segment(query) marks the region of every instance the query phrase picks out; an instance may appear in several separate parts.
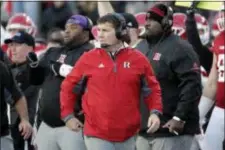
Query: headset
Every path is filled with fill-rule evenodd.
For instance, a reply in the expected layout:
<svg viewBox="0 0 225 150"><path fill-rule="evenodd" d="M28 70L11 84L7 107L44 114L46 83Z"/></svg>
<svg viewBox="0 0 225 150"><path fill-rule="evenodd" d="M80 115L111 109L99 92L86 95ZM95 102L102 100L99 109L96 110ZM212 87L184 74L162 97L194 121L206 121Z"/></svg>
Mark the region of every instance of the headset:
<svg viewBox="0 0 225 150"><path fill-rule="evenodd" d="M87 27L83 30L89 31L89 39L92 40L94 39L94 36L91 32L91 31L93 27L93 23L91 19L85 16L85 17L87 20Z"/></svg>
<svg viewBox="0 0 225 150"><path fill-rule="evenodd" d="M173 9L169 6L167 6L167 13L163 18L161 22L162 27L164 31L166 31L172 27L173 23Z"/></svg>
<svg viewBox="0 0 225 150"><path fill-rule="evenodd" d="M117 13L112 13L108 15L112 15L115 19L116 20L119 22L119 26L115 28L116 38L120 40L128 33L127 30L126 22L125 18L121 15Z"/></svg>
<svg viewBox="0 0 225 150"><path fill-rule="evenodd" d="M91 19L85 16L85 17L87 20L87 27L84 29L88 30L91 30L93 26L93 23Z"/></svg>

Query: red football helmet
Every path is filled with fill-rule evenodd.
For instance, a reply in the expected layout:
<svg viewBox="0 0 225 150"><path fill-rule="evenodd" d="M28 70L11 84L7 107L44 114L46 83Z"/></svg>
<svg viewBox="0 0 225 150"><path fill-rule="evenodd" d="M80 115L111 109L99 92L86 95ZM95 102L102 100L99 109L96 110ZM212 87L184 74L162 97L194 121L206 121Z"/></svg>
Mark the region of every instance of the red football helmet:
<svg viewBox="0 0 225 150"><path fill-rule="evenodd" d="M139 36L143 36L144 35L146 30L145 31L146 17L146 12L141 12L137 14L135 14L135 17L139 25L139 29L140 31Z"/></svg>
<svg viewBox="0 0 225 150"><path fill-rule="evenodd" d="M195 14L195 21L196 21L199 34L202 44L205 45L209 42L210 38L210 33L209 24L206 18L203 16L199 14Z"/></svg>
<svg viewBox="0 0 225 150"><path fill-rule="evenodd" d="M185 22L187 17L186 14L182 13L174 13L173 16L173 24L172 29L174 33L175 34L183 38L183 39L187 39L186 34L186 29Z"/></svg>
<svg viewBox="0 0 225 150"><path fill-rule="evenodd" d="M195 20L197 25L198 31L202 44L204 45L208 43L210 39L209 25L208 22L205 17L199 14L195 14ZM186 14L182 13L174 13L173 16L173 27L172 25L173 32L184 39L187 39L186 32L186 27L185 23L187 18Z"/></svg>
<svg viewBox="0 0 225 150"><path fill-rule="evenodd" d="M20 30L24 30L26 32L30 34L34 37L36 35L37 29L33 21L29 16L24 13L18 13L14 15L10 18L6 27L6 29L11 35L12 36L17 32Z"/></svg>
<svg viewBox="0 0 225 150"><path fill-rule="evenodd" d="M224 11L221 11L217 13L214 18L212 26L212 33L213 37L216 37L220 32L224 30L225 25L224 20L225 19L224 15L225 15Z"/></svg>

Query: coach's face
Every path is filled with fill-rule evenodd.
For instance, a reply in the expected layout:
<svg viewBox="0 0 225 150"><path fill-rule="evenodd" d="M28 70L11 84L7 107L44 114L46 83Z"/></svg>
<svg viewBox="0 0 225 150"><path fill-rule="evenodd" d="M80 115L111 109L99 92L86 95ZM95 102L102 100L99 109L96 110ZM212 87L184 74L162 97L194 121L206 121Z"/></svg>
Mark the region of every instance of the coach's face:
<svg viewBox="0 0 225 150"><path fill-rule="evenodd" d="M28 46L27 44L21 43L11 42L13 43L8 44L9 47L12 53L12 58L11 58L13 63L19 64L24 62L26 61L26 57L28 54L28 53L32 51L32 46Z"/></svg>
<svg viewBox="0 0 225 150"><path fill-rule="evenodd" d="M83 32L83 29L80 25L76 24L67 23L65 27L64 38L64 40L65 44L72 43L72 42L75 43L76 41L80 41L80 39L79 39Z"/></svg>
<svg viewBox="0 0 225 150"><path fill-rule="evenodd" d="M146 26L145 24L146 32L147 37L152 37L157 36L161 34L162 34L163 30L161 24L157 21L154 20L150 18L147 18L146 21Z"/></svg>
<svg viewBox="0 0 225 150"><path fill-rule="evenodd" d="M118 43L119 41L116 37L115 29L113 25L110 23L107 22L105 23L98 24L97 29L98 27L98 39L101 45L105 45L103 44L109 45L113 45Z"/></svg>

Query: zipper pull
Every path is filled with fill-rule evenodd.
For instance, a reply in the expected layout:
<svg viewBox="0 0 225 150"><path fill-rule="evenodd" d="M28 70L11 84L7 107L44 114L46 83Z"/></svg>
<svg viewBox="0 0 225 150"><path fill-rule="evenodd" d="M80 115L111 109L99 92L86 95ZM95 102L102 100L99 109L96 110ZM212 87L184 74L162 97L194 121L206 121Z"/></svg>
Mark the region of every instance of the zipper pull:
<svg viewBox="0 0 225 150"><path fill-rule="evenodd" d="M113 60L115 60L115 54L114 54L111 52L109 52L110 55Z"/></svg>

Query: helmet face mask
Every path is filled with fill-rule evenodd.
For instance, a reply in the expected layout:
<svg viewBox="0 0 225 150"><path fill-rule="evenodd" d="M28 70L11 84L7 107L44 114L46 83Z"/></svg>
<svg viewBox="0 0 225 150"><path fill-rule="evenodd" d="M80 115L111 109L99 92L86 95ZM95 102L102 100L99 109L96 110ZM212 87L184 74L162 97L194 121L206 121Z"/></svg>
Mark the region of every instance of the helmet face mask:
<svg viewBox="0 0 225 150"><path fill-rule="evenodd" d="M22 31L29 33L31 33L31 29L29 28L18 28L14 27L16 28L10 27L12 28L8 28L7 31L12 35L10 36L14 36L17 32Z"/></svg>
<svg viewBox="0 0 225 150"><path fill-rule="evenodd" d="M210 26L199 23L197 23L197 27L200 39L203 45L205 45L209 43L210 39L210 34L209 27Z"/></svg>
<svg viewBox="0 0 225 150"><path fill-rule="evenodd" d="M185 29L181 27L177 27L173 26L172 29L172 30L174 33L175 34L181 37L185 34ZM184 39L187 37L183 37Z"/></svg>
<svg viewBox="0 0 225 150"><path fill-rule="evenodd" d="M173 23L172 30L174 33L175 34L186 40L187 38L186 33L186 29L185 22L187 17L186 14L182 13L174 13L173 16Z"/></svg>
<svg viewBox="0 0 225 150"><path fill-rule="evenodd" d="M210 33L209 24L206 18L203 16L199 14L195 14L195 20L197 24L197 28L198 30L199 36L203 45L205 45L209 43L210 39Z"/></svg>

